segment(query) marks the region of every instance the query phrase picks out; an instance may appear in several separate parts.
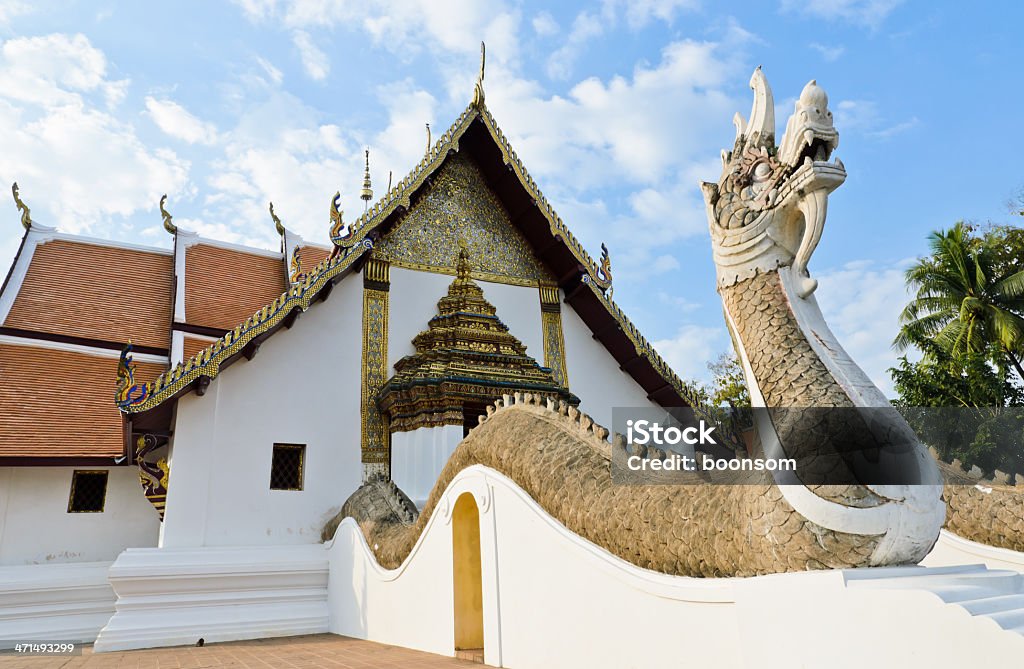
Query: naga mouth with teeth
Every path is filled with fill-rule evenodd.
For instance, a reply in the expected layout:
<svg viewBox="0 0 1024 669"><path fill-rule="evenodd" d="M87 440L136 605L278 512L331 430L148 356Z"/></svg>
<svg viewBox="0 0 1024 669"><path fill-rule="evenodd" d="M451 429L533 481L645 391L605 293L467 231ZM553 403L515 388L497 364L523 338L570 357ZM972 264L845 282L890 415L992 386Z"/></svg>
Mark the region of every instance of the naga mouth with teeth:
<svg viewBox="0 0 1024 669"><path fill-rule="evenodd" d="M846 172L841 160L829 161L839 142L825 92L813 80L805 86L786 125L786 131L779 145L775 145L774 102L765 77L759 67L749 82L754 92L754 104L749 121L736 114L737 138L732 152L723 152L723 174L718 184L703 184L715 246L720 285L731 285L755 268L769 271L778 267L791 266L800 284L799 297L805 297L815 290L816 282L808 275L807 262L817 245L824 224L828 195L846 179Z"/></svg>

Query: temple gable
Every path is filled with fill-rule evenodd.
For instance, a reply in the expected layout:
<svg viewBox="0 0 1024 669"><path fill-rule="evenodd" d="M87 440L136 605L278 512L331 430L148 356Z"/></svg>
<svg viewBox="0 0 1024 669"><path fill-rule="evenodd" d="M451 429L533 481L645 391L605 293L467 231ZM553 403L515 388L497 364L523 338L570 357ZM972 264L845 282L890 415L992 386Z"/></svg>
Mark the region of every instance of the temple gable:
<svg viewBox="0 0 1024 669"><path fill-rule="evenodd" d="M527 241L516 229L504 205L486 183L484 176L472 160L459 152L449 158L436 174L432 183L401 220L375 245L373 256L388 261L392 266L455 275L460 241L465 244L473 270L472 275L476 279L517 285L536 286L541 282L553 282L554 278L536 259Z"/></svg>

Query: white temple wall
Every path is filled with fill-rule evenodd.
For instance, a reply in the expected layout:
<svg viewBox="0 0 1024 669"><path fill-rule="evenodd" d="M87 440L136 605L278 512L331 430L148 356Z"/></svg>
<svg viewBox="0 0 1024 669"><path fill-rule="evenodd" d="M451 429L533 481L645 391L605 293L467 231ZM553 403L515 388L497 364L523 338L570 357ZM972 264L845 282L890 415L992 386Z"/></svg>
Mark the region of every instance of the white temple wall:
<svg viewBox="0 0 1024 669"><path fill-rule="evenodd" d="M393 364L404 356L416 352L411 341L416 334L427 329L428 321L438 314L437 301L445 295L455 276L392 267L389 272L391 280L389 330L389 374L393 373ZM544 359L539 292L536 287L516 286L477 280L477 284L482 288L485 297L497 310L497 316L527 348L527 353L543 365Z"/></svg>
<svg viewBox="0 0 1024 669"><path fill-rule="evenodd" d="M421 510L440 473L454 449L462 439L463 427L447 425L445 426L420 428L413 431L393 433L391 439L391 477L396 484Z"/></svg>
<svg viewBox="0 0 1024 669"><path fill-rule="evenodd" d="M63 466L59 467L0 467L0 565L21 565L105 561L112 561L127 547L156 546L159 528L159 517L154 507L145 499L136 467ZM74 469L94 471L103 470L109 471L104 511L95 513L68 513L68 504Z"/></svg>
<svg viewBox="0 0 1024 669"><path fill-rule="evenodd" d="M291 330L281 330L265 341L252 362L241 359L215 378L202 398L191 392L178 401L162 547L305 544L319 542L321 529L361 482L360 419L362 281L358 274L338 283L327 302L314 304ZM269 489L273 444L305 444L303 491Z"/></svg>
<svg viewBox="0 0 1024 669"><path fill-rule="evenodd" d="M581 400L580 409L592 416L594 420L608 429L612 429L612 409L616 407L643 408L661 408L657 404L648 399L646 391L627 373L620 369L619 364L601 343L593 338L593 333L571 307L563 303L561 312L566 350L566 361L570 388Z"/></svg>

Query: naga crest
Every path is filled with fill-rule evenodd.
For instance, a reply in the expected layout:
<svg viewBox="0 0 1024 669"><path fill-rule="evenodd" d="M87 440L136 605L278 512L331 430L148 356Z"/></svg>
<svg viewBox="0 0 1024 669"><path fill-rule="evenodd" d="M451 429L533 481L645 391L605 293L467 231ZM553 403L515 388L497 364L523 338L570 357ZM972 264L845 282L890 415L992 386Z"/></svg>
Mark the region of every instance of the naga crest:
<svg viewBox="0 0 1024 669"><path fill-rule="evenodd" d="M776 145L773 95L763 71L759 67L751 76L750 85L754 92L754 102L749 123L738 112L734 118L737 134L733 150L722 153L723 171L718 183L702 183L720 289L778 268L791 267L799 296L804 299L816 289L818 283L809 277L807 264L820 239L826 216L828 195L846 180L846 172L841 160L828 161L838 144L838 133L834 127L826 93L813 79L804 88L787 123L785 133L780 143Z"/></svg>

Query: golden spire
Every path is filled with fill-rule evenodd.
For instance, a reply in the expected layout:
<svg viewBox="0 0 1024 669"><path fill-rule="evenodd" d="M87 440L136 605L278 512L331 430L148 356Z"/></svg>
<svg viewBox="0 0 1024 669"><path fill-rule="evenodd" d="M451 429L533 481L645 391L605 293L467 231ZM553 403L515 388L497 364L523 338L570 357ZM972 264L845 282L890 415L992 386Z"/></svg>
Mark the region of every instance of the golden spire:
<svg viewBox="0 0 1024 669"><path fill-rule="evenodd" d="M427 139L426 149L425 154L429 154L431 146L431 133L429 121L426 125L426 129Z"/></svg>
<svg viewBox="0 0 1024 669"><path fill-rule="evenodd" d="M485 73L485 43L481 40L480 70L476 81L474 87L472 106L480 109L484 104L485 97L484 93L483 84Z"/></svg>
<svg viewBox="0 0 1024 669"><path fill-rule="evenodd" d="M32 221L30 215L30 209L21 199L19 195L19 187L15 181L12 185L12 193L18 210L21 211L21 222L24 228L27 230L31 227Z"/></svg>
<svg viewBox="0 0 1024 669"><path fill-rule="evenodd" d="M279 217L275 213L273 202L269 202L269 211L273 221L275 225L275 228L278 234L283 237L286 231Z"/></svg>
<svg viewBox="0 0 1024 669"><path fill-rule="evenodd" d="M368 160L369 150L368 147L365 151L365 167L362 191L360 197L364 202L364 210L368 205L369 201L373 198L373 192L371 186L371 180Z"/></svg>
<svg viewBox="0 0 1024 669"><path fill-rule="evenodd" d="M160 211L163 218L163 226L167 232L173 235L177 233L177 227L172 222L172 216L164 207L167 197L165 193L161 198L159 204Z"/></svg>

